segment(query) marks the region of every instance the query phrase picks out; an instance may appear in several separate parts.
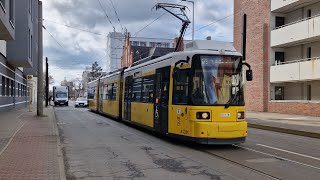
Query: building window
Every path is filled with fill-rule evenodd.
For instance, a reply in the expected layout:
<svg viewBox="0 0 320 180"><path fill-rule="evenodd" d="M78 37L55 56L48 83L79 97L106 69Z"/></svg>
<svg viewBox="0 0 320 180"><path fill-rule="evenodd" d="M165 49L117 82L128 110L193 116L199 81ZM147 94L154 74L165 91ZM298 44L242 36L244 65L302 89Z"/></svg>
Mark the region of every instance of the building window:
<svg viewBox="0 0 320 180"><path fill-rule="evenodd" d="M1 89L1 95L4 96L7 94L5 93L6 87L6 79L3 75L2 77L2 89L1 87L2 91Z"/></svg>
<svg viewBox="0 0 320 180"><path fill-rule="evenodd" d="M150 42L150 47L156 47L156 43L154 42Z"/></svg>
<svg viewBox="0 0 320 180"><path fill-rule="evenodd" d="M32 44L33 40L33 36L31 34L30 47L30 54L31 58L30 58L32 62L33 60L33 55L32 51L33 47L33 42Z"/></svg>
<svg viewBox="0 0 320 180"><path fill-rule="evenodd" d="M308 11L307 17L310 18L311 18L312 15L311 10L310 8Z"/></svg>
<svg viewBox="0 0 320 180"><path fill-rule="evenodd" d="M29 0L29 14L33 13L32 12L32 0Z"/></svg>
<svg viewBox="0 0 320 180"><path fill-rule="evenodd" d="M308 47L307 52L307 58L310 59L311 59L312 55L312 52L311 47Z"/></svg>
<svg viewBox="0 0 320 180"><path fill-rule="evenodd" d="M284 56L285 58L285 53L283 52L275 52L275 61L276 65L279 64L283 63L285 59Z"/></svg>
<svg viewBox="0 0 320 180"><path fill-rule="evenodd" d="M275 89L275 100L284 100L284 87L280 86L276 86Z"/></svg>
<svg viewBox="0 0 320 180"><path fill-rule="evenodd" d="M28 39L29 43L29 47L28 50L29 48L28 55L29 59L31 59L31 43L32 45L31 38L31 32L29 28L29 34Z"/></svg>
<svg viewBox="0 0 320 180"><path fill-rule="evenodd" d="M137 41L132 41L132 46L139 46L139 42Z"/></svg>
<svg viewBox="0 0 320 180"><path fill-rule="evenodd" d="M146 47L146 42L140 42L140 46Z"/></svg>
<svg viewBox="0 0 320 180"><path fill-rule="evenodd" d="M7 80L6 83L6 96L9 96L10 94L10 79L9 78L5 79Z"/></svg>
<svg viewBox="0 0 320 180"><path fill-rule="evenodd" d="M278 17L277 15L276 20L276 28L280 27L281 26L285 25L285 18L283 17Z"/></svg>
<svg viewBox="0 0 320 180"><path fill-rule="evenodd" d="M18 94L17 92L18 97L20 97L20 83L16 83L18 84L17 89Z"/></svg>
<svg viewBox="0 0 320 180"><path fill-rule="evenodd" d="M20 88L20 96L23 96L23 85L21 83Z"/></svg>
<svg viewBox="0 0 320 180"><path fill-rule="evenodd" d="M0 5L5 12L5 1L7 0L0 0Z"/></svg>
<svg viewBox="0 0 320 180"><path fill-rule="evenodd" d="M311 92L312 94L311 89L311 85L308 85L307 88L307 100L311 100Z"/></svg>
<svg viewBox="0 0 320 180"><path fill-rule="evenodd" d="M15 89L14 82L15 81L11 80L11 96L14 96Z"/></svg>
<svg viewBox="0 0 320 180"><path fill-rule="evenodd" d="M14 24L14 4L13 0L9 0L9 19L12 25Z"/></svg>
<svg viewBox="0 0 320 180"><path fill-rule="evenodd" d="M170 44L171 43L164 43L164 47L167 48L169 48Z"/></svg>
<svg viewBox="0 0 320 180"><path fill-rule="evenodd" d="M162 43L158 43L157 42L156 47L162 47Z"/></svg>

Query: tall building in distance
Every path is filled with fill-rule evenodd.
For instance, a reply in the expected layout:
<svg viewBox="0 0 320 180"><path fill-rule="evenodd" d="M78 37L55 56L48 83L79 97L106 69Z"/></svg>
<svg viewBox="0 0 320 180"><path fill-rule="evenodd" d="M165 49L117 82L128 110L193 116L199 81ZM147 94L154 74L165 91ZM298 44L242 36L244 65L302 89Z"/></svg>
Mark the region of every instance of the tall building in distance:
<svg viewBox="0 0 320 180"><path fill-rule="evenodd" d="M117 32L110 32L107 37L107 61L106 72L111 72L116 70L120 68L121 66L121 59L125 36L123 33Z"/></svg>
<svg viewBox="0 0 320 180"><path fill-rule="evenodd" d="M254 81L246 84L246 102L248 110L276 112L283 113L320 116L320 25L320 0L293 0L289 1L279 0L234 0L234 27L234 42L237 49L240 50L241 44L241 30L242 16L245 12L248 16L247 25L247 61L252 65L254 73Z"/></svg>
<svg viewBox="0 0 320 180"><path fill-rule="evenodd" d="M122 67L121 63L121 59L123 55L123 52L124 46L126 47L125 43L126 37L129 37L128 39L131 46L140 47L141 47L140 50L144 48L148 50L153 47L164 48L174 48L174 40L172 39L157 38L139 37L130 37L130 34L129 32L122 33L118 32L110 32L107 38L107 63L106 72L111 72L121 68Z"/></svg>

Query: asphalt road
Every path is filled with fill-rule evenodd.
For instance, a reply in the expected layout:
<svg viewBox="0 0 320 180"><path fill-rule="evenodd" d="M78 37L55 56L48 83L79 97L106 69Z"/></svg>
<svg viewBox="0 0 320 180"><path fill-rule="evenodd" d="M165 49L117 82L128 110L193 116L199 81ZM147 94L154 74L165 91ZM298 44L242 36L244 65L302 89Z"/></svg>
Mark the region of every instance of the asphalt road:
<svg viewBox="0 0 320 180"><path fill-rule="evenodd" d="M249 136L246 143L236 146L203 146L157 137L148 132L145 132L91 112L84 108L74 108L72 102L69 107L56 107L55 110L58 121L65 159L68 179L189 179L308 179L320 179L320 140L316 139L278 133L255 129L249 129Z"/></svg>

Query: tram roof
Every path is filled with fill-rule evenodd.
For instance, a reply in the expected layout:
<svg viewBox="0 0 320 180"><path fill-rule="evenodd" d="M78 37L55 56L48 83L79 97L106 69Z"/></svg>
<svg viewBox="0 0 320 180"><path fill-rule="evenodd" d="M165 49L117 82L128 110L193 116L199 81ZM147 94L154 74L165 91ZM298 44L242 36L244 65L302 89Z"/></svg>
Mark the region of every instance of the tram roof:
<svg viewBox="0 0 320 180"><path fill-rule="evenodd" d="M146 60L144 59L143 59L135 63L124 71L127 72L147 65L156 63L162 61L170 61L170 64L174 64L176 60L177 61L182 59L186 59L188 55L191 59L193 55L198 54L214 55L233 56L242 56L242 54L236 51L237 50L233 47L233 43L227 42L218 41L204 40L199 40L186 44L186 49L185 51L177 52L173 52L169 54L160 57L152 60L148 60L144 62L140 63L139 62Z"/></svg>

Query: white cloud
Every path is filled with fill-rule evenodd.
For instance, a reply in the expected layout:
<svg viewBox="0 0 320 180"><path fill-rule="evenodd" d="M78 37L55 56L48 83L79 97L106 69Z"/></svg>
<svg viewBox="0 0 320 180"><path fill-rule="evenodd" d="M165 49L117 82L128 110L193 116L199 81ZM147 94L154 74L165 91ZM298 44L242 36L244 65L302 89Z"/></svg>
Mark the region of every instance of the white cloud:
<svg viewBox="0 0 320 180"><path fill-rule="evenodd" d="M113 28L108 21L97 0L43 0L43 6L44 24L47 29L62 46L62 47L44 30L44 56L49 57L50 68L50 72L53 76L57 84L65 78L70 79L81 78L81 73L86 66L90 66L94 61L98 61L103 69L106 65L106 36ZM156 3L163 2L177 3L181 0L171 1L173 0L113 0L123 26L127 28L132 35L164 12L163 10L154 11L155 9L151 10ZM196 9L195 11L196 29L222 18L233 13L233 0L194 0ZM169 14L167 14L138 34L138 36L151 37L173 38L178 35L181 27L181 22ZM221 40L232 41L233 25L232 16L218 23L196 32L196 39L204 39L208 36L212 36L212 39ZM121 29L109 0L100 0L106 10L108 15L118 31L122 30ZM98 35L85 32L56 24L48 20L63 24L67 24L79 28L102 34ZM181 2L186 5L191 9L188 13L189 19L192 20L192 7L190 3ZM192 25L190 25L187 32L186 39L191 39L191 33Z"/></svg>

